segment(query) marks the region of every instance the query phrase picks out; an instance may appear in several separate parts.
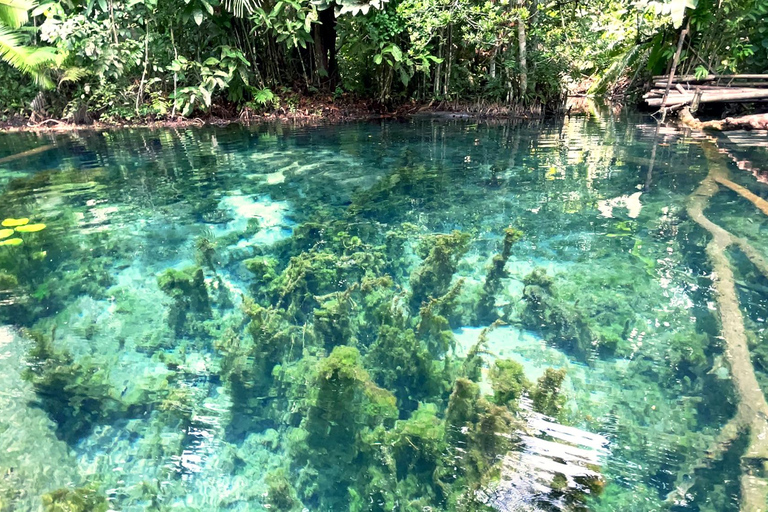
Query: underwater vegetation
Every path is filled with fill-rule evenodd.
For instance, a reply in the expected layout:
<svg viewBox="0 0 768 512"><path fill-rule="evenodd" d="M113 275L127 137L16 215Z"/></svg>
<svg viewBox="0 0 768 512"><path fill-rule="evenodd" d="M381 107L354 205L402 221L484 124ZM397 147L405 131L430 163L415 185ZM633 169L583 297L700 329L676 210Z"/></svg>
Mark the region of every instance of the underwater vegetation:
<svg viewBox="0 0 768 512"><path fill-rule="evenodd" d="M103 167L70 164L9 181L0 240L21 239L20 245L0 245L0 317L20 330L25 341L23 383L35 397L23 405L44 418L53 438L77 461L72 480L37 486L33 500L43 510L117 510L444 511L535 510L737 510L740 466L755 468L759 458L741 457L750 436L731 440L718 461L701 460L731 416L740 426L751 425L731 383L732 371L719 329L705 250L707 234L687 217L684 201L706 172L694 166L679 174L660 161L638 215L628 218L618 199L646 184L645 166L617 164L647 149L644 143L578 142L561 152L579 121L564 130L464 125L445 130L460 139L398 152L357 131L376 127L327 128L340 138L332 151L320 131L251 133L239 130L98 136L97 148L106 154ZM735 282L751 308L745 322L757 383L768 382L760 282L745 262ZM658 147L670 162L697 161L697 144ZM177 159L138 157L146 148L167 148ZM678 484L686 493L673 505L667 502ZM757 247L760 225L747 232ZM11 431L0 427L0 450ZM596 205L613 204L609 218ZM54 195L50 207L37 193ZM401 136L405 127L386 125Z"/></svg>

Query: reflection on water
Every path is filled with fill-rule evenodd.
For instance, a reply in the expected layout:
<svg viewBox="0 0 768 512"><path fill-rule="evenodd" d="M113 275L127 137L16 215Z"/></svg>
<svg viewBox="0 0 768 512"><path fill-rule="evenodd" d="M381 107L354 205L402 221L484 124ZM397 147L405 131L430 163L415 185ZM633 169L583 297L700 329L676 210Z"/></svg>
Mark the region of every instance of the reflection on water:
<svg viewBox="0 0 768 512"><path fill-rule="evenodd" d="M421 119L405 123L366 123L317 128L269 126L45 135L16 134L0 136L0 219L16 219L0 232L0 433L0 510L263 510L697 510L739 510L739 439L720 460L699 464L736 405L714 310L711 275L704 251L709 236L685 214L686 199L708 172L700 141L669 129L608 113L553 121L486 123ZM768 286L736 258L737 276L759 382L768 385L768 365L763 353ZM718 142L732 166L734 181L760 195L767 195L759 164L766 148L761 134L735 134ZM737 197L722 193L712 200L708 215L764 252L766 219Z"/></svg>

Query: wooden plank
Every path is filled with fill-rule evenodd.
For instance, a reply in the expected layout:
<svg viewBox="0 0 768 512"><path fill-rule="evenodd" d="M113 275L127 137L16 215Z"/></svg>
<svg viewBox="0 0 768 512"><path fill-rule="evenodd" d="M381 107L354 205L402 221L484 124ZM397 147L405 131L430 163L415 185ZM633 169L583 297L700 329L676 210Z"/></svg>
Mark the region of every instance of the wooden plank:
<svg viewBox="0 0 768 512"><path fill-rule="evenodd" d="M727 89L736 87L744 89L764 89L768 86L768 82L737 82L732 85L728 85L724 84L720 85L704 84L683 84L692 87L701 87L702 90L707 89ZM663 89L667 87L667 82L653 82L653 89ZM681 84L672 84L676 86Z"/></svg>
<svg viewBox="0 0 768 512"><path fill-rule="evenodd" d="M674 78L673 81L684 82L703 82L721 79L741 79L764 80L768 80L768 74L738 74L736 75L707 75L706 77L698 78L694 75L684 75ZM653 76L653 80L665 80L669 77L666 75Z"/></svg>
<svg viewBox="0 0 768 512"><path fill-rule="evenodd" d="M755 100L768 99L768 90L750 91L727 90L725 91L716 91L704 92L701 94L700 103L726 102L733 101ZM671 95L667 97L666 106L689 103L693 100L694 93L682 95ZM664 98L649 98L646 101L649 106L661 106Z"/></svg>

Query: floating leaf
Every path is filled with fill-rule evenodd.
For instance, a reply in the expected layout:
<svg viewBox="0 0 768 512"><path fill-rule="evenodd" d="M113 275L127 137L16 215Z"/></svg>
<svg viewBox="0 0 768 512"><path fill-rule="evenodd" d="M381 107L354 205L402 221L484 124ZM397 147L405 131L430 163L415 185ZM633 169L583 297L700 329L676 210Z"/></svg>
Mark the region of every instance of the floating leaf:
<svg viewBox="0 0 768 512"><path fill-rule="evenodd" d="M32 232L37 232L42 230L46 228L46 225L42 223L35 224L30 224L22 226L16 228L16 231L25 233Z"/></svg>
<svg viewBox="0 0 768 512"><path fill-rule="evenodd" d="M2 226L7 227L14 227L26 225L30 220L27 218L21 218L17 219L13 218L7 218L2 221Z"/></svg>
<svg viewBox="0 0 768 512"><path fill-rule="evenodd" d="M14 233L14 229L0 229L0 239L8 238L10 236Z"/></svg>
<svg viewBox="0 0 768 512"><path fill-rule="evenodd" d="M6 240L0 241L0 246L17 246L22 244L23 240L20 238L12 238Z"/></svg>

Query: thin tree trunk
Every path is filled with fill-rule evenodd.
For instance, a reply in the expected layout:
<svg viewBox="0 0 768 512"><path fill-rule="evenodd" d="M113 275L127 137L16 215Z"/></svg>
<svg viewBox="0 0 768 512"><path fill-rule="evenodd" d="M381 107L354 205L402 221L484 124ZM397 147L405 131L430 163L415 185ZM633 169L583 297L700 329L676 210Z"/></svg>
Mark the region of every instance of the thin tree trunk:
<svg viewBox="0 0 768 512"><path fill-rule="evenodd" d="M173 79L174 95L173 105L171 114L171 118L174 119L176 115L178 102L177 99L177 94L178 78L177 73L178 72L174 71ZM174 53L174 60L178 59L177 49L175 44L173 28L171 26L170 31L171 41Z"/></svg>
<svg viewBox="0 0 768 512"><path fill-rule="evenodd" d="M319 85L327 90L334 89L338 82L337 56L336 45L336 24L337 22L333 6L318 12L318 16L319 24L315 25L313 37L315 50L316 68L318 72Z"/></svg>
<svg viewBox="0 0 768 512"><path fill-rule="evenodd" d="M525 21L521 16L518 22L519 63L520 73L520 96L522 101L524 102L527 94L528 82L527 49L526 31L525 26ZM521 9L525 7L523 0L521 0L519 4Z"/></svg>
<svg viewBox="0 0 768 512"><path fill-rule="evenodd" d="M498 52L498 46L495 46L492 51L490 60L489 69L489 75L490 79L496 79L496 56Z"/></svg>
<svg viewBox="0 0 768 512"><path fill-rule="evenodd" d="M115 46L119 43L118 39L118 35L116 30L116 26L114 16L113 4L111 0L110 0L108 5L109 9L110 21L112 26L112 30L114 42Z"/></svg>
<svg viewBox="0 0 768 512"><path fill-rule="evenodd" d="M137 94L136 98L135 111L138 116L139 113L139 107L141 102L143 98L144 86L146 78L148 68L149 50L148 52L149 34L149 28L148 23L145 28L145 33L144 50L145 48L144 63L143 70Z"/></svg>
<svg viewBox="0 0 768 512"><path fill-rule="evenodd" d="M442 60L437 64L435 73L434 82L434 90L433 95L436 97L440 96L441 71L442 69L443 48L442 35L442 28L441 33L439 37L438 50L438 58Z"/></svg>
<svg viewBox="0 0 768 512"><path fill-rule="evenodd" d="M446 72L444 76L444 81L443 94L447 99L449 92L450 82L452 63L453 58L452 43L452 25L449 25L448 29L447 52L447 61Z"/></svg>
<svg viewBox="0 0 768 512"><path fill-rule="evenodd" d="M689 31L690 21L688 21L680 34L676 51L673 58L672 64L660 108L662 112L662 120L664 120L666 103L670 88L674 78L676 69L682 49L685 38Z"/></svg>

